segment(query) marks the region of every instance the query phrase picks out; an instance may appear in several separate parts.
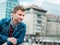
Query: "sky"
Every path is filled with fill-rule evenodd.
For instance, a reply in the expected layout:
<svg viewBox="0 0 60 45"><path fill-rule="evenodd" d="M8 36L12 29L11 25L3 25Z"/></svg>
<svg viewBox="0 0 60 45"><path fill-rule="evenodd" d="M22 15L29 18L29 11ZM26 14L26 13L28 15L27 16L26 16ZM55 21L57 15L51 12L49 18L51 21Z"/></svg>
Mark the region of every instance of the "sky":
<svg viewBox="0 0 60 45"><path fill-rule="evenodd" d="M20 0L20 4L25 6L32 5L37 5L41 6L41 4L45 1L43 0L42 1L40 0L36 1L38 0Z"/></svg>
<svg viewBox="0 0 60 45"><path fill-rule="evenodd" d="M43 9L47 10L47 13L58 15L60 15L60 0L20 0L20 4L25 6L34 5L38 5L38 6L43 8Z"/></svg>
<svg viewBox="0 0 60 45"><path fill-rule="evenodd" d="M55 4L60 6L60 0L19 0L21 5L24 5L24 6L29 6L29 5L37 5L41 7L44 2L52 3L52 4ZM56 11L50 11L50 12L54 13L57 12L57 14L59 14L60 15L60 11L59 10L60 8L59 9L57 8L57 6L56 7L54 10ZM7 1L7 0L0 0L0 3L4 1ZM0 16L0 18L4 16ZM58 9L57 11L55 9ZM49 8L49 6L47 8ZM53 7L53 6L50 6ZM49 10L48 11L49 11Z"/></svg>
<svg viewBox="0 0 60 45"><path fill-rule="evenodd" d="M37 5L41 6L42 5L44 1L55 4L60 5L60 0L20 0L20 4L26 5L25 6L34 4ZM7 1L5 0L0 0L0 2Z"/></svg>
<svg viewBox="0 0 60 45"><path fill-rule="evenodd" d="M41 6L43 3L43 2L47 2L55 4L60 5L60 0L20 0L20 4L26 5L25 6L34 4L37 5Z"/></svg>
<svg viewBox="0 0 60 45"><path fill-rule="evenodd" d="M45 0L45 1L55 4L60 5L60 0Z"/></svg>
<svg viewBox="0 0 60 45"><path fill-rule="evenodd" d="M5 0L0 0L0 3L4 1L7 1Z"/></svg>

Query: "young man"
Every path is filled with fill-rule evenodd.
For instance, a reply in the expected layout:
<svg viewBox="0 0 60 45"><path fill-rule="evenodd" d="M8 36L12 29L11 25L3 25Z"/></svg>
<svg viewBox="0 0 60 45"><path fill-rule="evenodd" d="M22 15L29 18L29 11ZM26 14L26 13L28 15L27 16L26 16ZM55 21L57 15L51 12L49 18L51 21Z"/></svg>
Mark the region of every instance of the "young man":
<svg viewBox="0 0 60 45"><path fill-rule="evenodd" d="M22 21L24 17L25 14L25 10L23 6L16 6L13 11L11 15L11 18L6 18L1 20L0 23L0 45L16 45L21 44L24 40L24 38L26 30L26 26Z"/></svg>

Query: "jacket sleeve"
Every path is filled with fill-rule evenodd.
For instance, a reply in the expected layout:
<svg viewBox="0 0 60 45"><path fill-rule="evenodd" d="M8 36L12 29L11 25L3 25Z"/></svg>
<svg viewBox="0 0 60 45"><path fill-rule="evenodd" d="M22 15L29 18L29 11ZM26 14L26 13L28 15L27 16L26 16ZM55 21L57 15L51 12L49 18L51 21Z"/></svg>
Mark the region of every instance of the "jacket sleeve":
<svg viewBox="0 0 60 45"><path fill-rule="evenodd" d="M25 24L21 33L17 39L17 44L21 44L24 40L25 35L26 31L26 26Z"/></svg>
<svg viewBox="0 0 60 45"><path fill-rule="evenodd" d="M9 41L7 40L9 37L1 34L2 25L6 20L7 19L3 19L1 20L0 21L0 42L2 45L5 41L7 44L8 45L14 45Z"/></svg>
<svg viewBox="0 0 60 45"><path fill-rule="evenodd" d="M2 24L2 19L0 22L0 42L4 42L8 40L7 39L8 37L1 34L1 32L2 26L1 28Z"/></svg>

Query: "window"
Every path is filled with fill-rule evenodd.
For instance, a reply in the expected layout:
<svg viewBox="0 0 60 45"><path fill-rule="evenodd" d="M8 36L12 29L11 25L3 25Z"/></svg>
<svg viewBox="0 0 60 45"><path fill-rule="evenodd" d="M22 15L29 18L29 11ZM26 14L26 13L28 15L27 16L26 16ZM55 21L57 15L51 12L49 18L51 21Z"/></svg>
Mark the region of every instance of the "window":
<svg viewBox="0 0 60 45"><path fill-rule="evenodd" d="M37 20L37 23L41 23L41 21L39 20Z"/></svg>
<svg viewBox="0 0 60 45"><path fill-rule="evenodd" d="M37 18L41 18L41 14L37 14Z"/></svg>

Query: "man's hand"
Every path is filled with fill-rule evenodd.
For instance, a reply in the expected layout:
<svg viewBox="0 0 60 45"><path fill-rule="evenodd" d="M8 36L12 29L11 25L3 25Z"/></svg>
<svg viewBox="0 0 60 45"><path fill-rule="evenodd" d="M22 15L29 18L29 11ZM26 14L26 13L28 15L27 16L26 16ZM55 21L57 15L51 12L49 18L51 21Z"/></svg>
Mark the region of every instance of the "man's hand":
<svg viewBox="0 0 60 45"><path fill-rule="evenodd" d="M6 41L4 44L1 45L7 45Z"/></svg>
<svg viewBox="0 0 60 45"><path fill-rule="evenodd" d="M17 39L13 37L9 38L8 37L8 41L12 42L14 45L16 45L17 41Z"/></svg>

